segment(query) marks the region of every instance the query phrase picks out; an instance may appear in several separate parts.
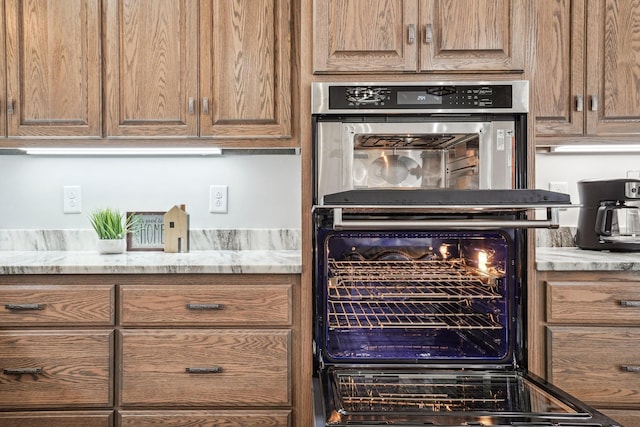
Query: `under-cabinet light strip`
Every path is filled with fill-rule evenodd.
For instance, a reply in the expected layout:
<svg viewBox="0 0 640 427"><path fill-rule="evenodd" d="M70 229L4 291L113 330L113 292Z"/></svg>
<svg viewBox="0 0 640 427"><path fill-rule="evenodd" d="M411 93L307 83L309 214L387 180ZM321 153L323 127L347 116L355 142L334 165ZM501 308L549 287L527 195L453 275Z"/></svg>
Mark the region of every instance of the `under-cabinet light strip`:
<svg viewBox="0 0 640 427"><path fill-rule="evenodd" d="M636 144L601 144L599 145L568 145L551 147L550 151L554 153L603 153L640 152L640 145Z"/></svg>
<svg viewBox="0 0 640 427"><path fill-rule="evenodd" d="M30 155L53 156L219 156L223 154L221 148L199 148L195 147L185 148L129 148L125 147L97 148L75 148L71 147L67 148L55 147L29 147L19 149Z"/></svg>

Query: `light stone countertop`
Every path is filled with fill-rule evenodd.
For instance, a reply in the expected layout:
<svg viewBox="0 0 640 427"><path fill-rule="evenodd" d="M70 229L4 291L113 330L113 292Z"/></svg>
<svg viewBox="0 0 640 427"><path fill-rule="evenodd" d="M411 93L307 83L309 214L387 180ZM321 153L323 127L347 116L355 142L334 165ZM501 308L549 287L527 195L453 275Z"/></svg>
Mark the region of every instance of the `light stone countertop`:
<svg viewBox="0 0 640 427"><path fill-rule="evenodd" d="M161 251L130 251L123 254L101 255L96 251L96 236L92 230L8 230L0 230L0 275L19 274L167 274L174 273L197 274L253 273L262 274L297 274L301 272L300 229L204 229L190 230L190 250L186 253L165 253Z"/></svg>
<svg viewBox="0 0 640 427"><path fill-rule="evenodd" d="M291 250L213 250L211 251L193 251L186 253L142 252L128 252L123 254L103 255L95 251L0 251L0 275L19 274L174 274L181 273L190 274L223 273L248 274L297 274L301 272L301 251Z"/></svg>
<svg viewBox="0 0 640 427"><path fill-rule="evenodd" d="M538 247L536 250L536 269L539 271L640 271L640 252L618 252L585 250L575 247Z"/></svg>

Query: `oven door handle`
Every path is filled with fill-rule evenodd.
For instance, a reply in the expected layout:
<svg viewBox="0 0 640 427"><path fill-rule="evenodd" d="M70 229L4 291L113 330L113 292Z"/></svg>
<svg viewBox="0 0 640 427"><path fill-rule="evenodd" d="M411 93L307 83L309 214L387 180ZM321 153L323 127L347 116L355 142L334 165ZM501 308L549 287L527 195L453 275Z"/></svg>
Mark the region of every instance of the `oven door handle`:
<svg viewBox="0 0 640 427"><path fill-rule="evenodd" d="M551 229L559 227L559 217L558 208L547 208L547 218L536 220L472 219L436 219L414 220L352 220L343 218L343 208L333 208L333 230L366 230L373 229L404 230L428 228L433 229L478 229L515 228L521 229L540 228L549 228Z"/></svg>

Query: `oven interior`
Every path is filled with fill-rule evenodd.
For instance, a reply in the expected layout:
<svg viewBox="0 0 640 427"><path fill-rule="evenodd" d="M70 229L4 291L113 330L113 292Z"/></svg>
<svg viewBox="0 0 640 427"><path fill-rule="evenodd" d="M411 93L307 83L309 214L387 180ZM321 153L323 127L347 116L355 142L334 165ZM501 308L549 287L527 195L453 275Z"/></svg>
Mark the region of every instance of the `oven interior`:
<svg viewBox="0 0 640 427"><path fill-rule="evenodd" d="M367 363L373 362L410 363L443 361L447 363L480 362L495 364L511 364L514 346L514 303L517 293L513 236L507 231L337 231L325 229L320 234L323 255L320 259L318 283L326 284L317 294L317 308L325 312L320 317L316 337L323 352L322 357L325 362L344 362Z"/></svg>
<svg viewBox="0 0 640 427"><path fill-rule="evenodd" d="M354 134L353 145L353 188L382 188L405 187L440 188L475 189L479 188L480 141L477 133L390 134L370 133Z"/></svg>

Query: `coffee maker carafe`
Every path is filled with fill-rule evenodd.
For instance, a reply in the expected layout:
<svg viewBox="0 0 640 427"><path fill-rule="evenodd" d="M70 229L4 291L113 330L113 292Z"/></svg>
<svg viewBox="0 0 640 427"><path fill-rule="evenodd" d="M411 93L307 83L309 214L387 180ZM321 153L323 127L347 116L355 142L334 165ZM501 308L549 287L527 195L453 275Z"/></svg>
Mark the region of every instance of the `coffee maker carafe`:
<svg viewBox="0 0 640 427"><path fill-rule="evenodd" d="M576 245L583 249L621 251L640 251L640 179L623 179L599 180L583 180L578 182L578 190L581 207L579 212L578 225L576 237Z"/></svg>

